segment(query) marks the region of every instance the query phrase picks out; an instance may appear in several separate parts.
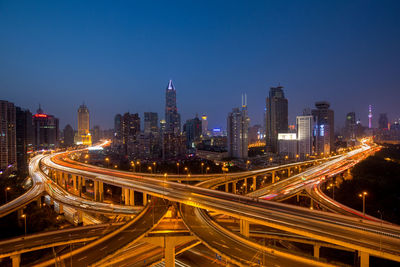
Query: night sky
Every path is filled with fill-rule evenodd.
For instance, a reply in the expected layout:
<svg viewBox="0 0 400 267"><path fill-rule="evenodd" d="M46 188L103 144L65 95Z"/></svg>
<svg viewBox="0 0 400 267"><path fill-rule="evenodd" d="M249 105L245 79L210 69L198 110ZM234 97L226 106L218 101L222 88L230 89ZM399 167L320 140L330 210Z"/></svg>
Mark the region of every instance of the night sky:
<svg viewBox="0 0 400 267"><path fill-rule="evenodd" d="M40 102L45 112L60 117L61 129L68 123L77 128L77 108L84 100L91 113L91 125L98 124L103 128L112 127L114 114L128 112L139 113L142 118L145 111L159 112L159 118L164 118L165 90L169 79L173 79L177 94L178 108L183 120L205 113L209 118L209 127L226 127L226 115L234 107L241 105L241 93L247 93L251 124L262 123L266 97L270 86L282 85L289 102L289 122L294 123L295 117L306 107L313 107L315 101L328 100L335 112L337 126L343 126L346 112L354 111L363 124L367 125L368 104L373 104L374 126L376 126L379 113L387 112L391 121L400 118L400 1L219 1L63 1L0 1L0 97L35 112Z"/></svg>

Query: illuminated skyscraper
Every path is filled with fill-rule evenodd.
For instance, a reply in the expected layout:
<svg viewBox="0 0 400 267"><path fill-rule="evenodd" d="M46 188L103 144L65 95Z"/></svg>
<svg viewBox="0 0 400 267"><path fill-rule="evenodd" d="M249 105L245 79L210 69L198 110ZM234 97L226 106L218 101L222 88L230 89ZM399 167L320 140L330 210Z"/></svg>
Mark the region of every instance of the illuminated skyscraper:
<svg viewBox="0 0 400 267"><path fill-rule="evenodd" d="M345 128L345 138L349 141L354 141L356 138L356 123L355 112L350 112L346 115Z"/></svg>
<svg viewBox="0 0 400 267"><path fill-rule="evenodd" d="M86 105L84 104L83 104L79 107L78 112L78 140L80 139L82 143L89 145L91 144L91 139L89 142L90 136L90 128L89 115L89 111Z"/></svg>
<svg viewBox="0 0 400 267"><path fill-rule="evenodd" d="M10 102L0 100L0 170L4 170L9 167L13 166L15 167L17 162L16 149L16 113L14 104Z"/></svg>
<svg viewBox="0 0 400 267"><path fill-rule="evenodd" d="M20 107L16 107L16 144L17 162L18 170L23 172L27 172L28 160L28 151L33 150L33 141L32 136L33 132L32 123L32 113L28 110L21 109Z"/></svg>
<svg viewBox="0 0 400 267"><path fill-rule="evenodd" d="M278 148L278 133L287 133L288 129L288 101L285 97L282 85L277 87L270 87L269 95L266 100L266 148L268 152L276 153Z"/></svg>
<svg viewBox="0 0 400 267"><path fill-rule="evenodd" d="M52 115L45 114L41 108L39 107L37 114L33 115L33 121L34 141L34 145L36 150L45 149L52 149L56 148L58 144L59 134L59 120Z"/></svg>
<svg viewBox="0 0 400 267"><path fill-rule="evenodd" d="M248 157L248 132L249 124L250 120L247 114L247 97L243 98L242 96L242 109L234 108L228 115L227 121L228 143L228 152L230 157L237 158L241 158L243 159Z"/></svg>
<svg viewBox="0 0 400 267"><path fill-rule="evenodd" d="M334 148L334 142L335 138L334 133L334 114L333 110L329 109L330 105L329 102L323 101L314 103L317 109L313 109L312 113L314 121L314 152L321 154L321 153L325 154L329 154Z"/></svg>
<svg viewBox="0 0 400 267"><path fill-rule="evenodd" d="M309 115L305 115L301 116L297 116L296 118L297 132L298 147L298 151L299 157L303 159L307 158L307 155L312 155L313 151L313 117Z"/></svg>
<svg viewBox="0 0 400 267"><path fill-rule="evenodd" d="M151 134L149 133L156 134L158 133L158 114L154 112L145 112L144 115L144 133L147 134Z"/></svg>
<svg viewBox="0 0 400 267"><path fill-rule="evenodd" d="M201 118L202 135L205 136L209 135L208 134L208 125L207 116L205 115L204 114Z"/></svg>
<svg viewBox="0 0 400 267"><path fill-rule="evenodd" d="M181 130L181 124L180 115L178 112L176 101L176 91L172 82L172 80L170 80L166 89L166 101L165 112L166 128L166 132L176 134L180 134Z"/></svg>

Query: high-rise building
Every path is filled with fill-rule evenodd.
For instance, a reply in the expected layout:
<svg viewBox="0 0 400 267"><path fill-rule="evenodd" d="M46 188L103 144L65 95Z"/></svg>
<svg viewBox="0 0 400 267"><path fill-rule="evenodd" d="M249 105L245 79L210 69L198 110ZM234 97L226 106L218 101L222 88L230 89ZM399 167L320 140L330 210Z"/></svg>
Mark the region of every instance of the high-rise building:
<svg viewBox="0 0 400 267"><path fill-rule="evenodd" d="M295 157L298 153L298 142L296 133L278 133L278 151L280 156L286 156L289 158L295 158Z"/></svg>
<svg viewBox="0 0 400 267"><path fill-rule="evenodd" d="M345 138L349 141L355 141L356 137L356 121L355 112L350 112L346 115L345 128Z"/></svg>
<svg viewBox="0 0 400 267"><path fill-rule="evenodd" d="M230 157L244 159L248 157L248 138L249 118L247 114L247 102L246 97L244 103L242 98L242 109L234 108L228 115L227 121L228 141L228 153Z"/></svg>
<svg viewBox="0 0 400 267"><path fill-rule="evenodd" d="M385 113L381 113L379 116L379 122L378 120L379 128L379 129L383 130L384 129L388 129L388 121L387 114Z"/></svg>
<svg viewBox="0 0 400 267"><path fill-rule="evenodd" d="M0 100L0 170L4 170L8 168L12 167L16 168L17 163L16 140L16 113L14 104L10 102L6 101Z"/></svg>
<svg viewBox="0 0 400 267"><path fill-rule="evenodd" d="M206 115L202 115L201 120L202 136L208 136L208 124L207 117Z"/></svg>
<svg viewBox="0 0 400 267"><path fill-rule="evenodd" d="M313 109L312 113L314 121L314 152L320 154L329 154L334 148L334 142L335 138L334 133L334 114L333 110L329 109L330 105L329 102L323 101L314 103L317 109Z"/></svg>
<svg viewBox="0 0 400 267"><path fill-rule="evenodd" d="M121 125L122 140L123 150L124 155L128 155L135 151L135 142L137 139L138 134L140 134L140 118L138 113L132 114L128 113L126 113L122 116Z"/></svg>
<svg viewBox="0 0 400 267"><path fill-rule="evenodd" d="M313 117L310 115L305 115L301 116L297 116L296 119L297 131L298 149L298 153L301 159L303 159L307 158L307 155L312 155L313 151Z"/></svg>
<svg viewBox="0 0 400 267"><path fill-rule="evenodd" d="M94 144L99 142L103 137L101 129L99 125L95 125L92 130L91 133L92 131L92 141Z"/></svg>
<svg viewBox="0 0 400 267"><path fill-rule="evenodd" d="M28 151L31 151L33 148L33 140L32 133L33 135L32 118L32 114L29 110L25 110L19 107L16 107L16 144L17 162L18 170L21 172L26 172L28 168Z"/></svg>
<svg viewBox="0 0 400 267"><path fill-rule="evenodd" d="M153 134L157 134L158 132L158 114L154 112L145 112L144 115L144 133L147 134L151 133Z"/></svg>
<svg viewBox="0 0 400 267"><path fill-rule="evenodd" d="M266 148L267 152L277 153L277 149L278 133L286 133L288 130L288 101L285 97L282 86L275 87L270 87L269 95L266 99Z"/></svg>
<svg viewBox="0 0 400 267"><path fill-rule="evenodd" d="M39 105L39 109L37 110L37 114L33 115L33 116L34 146L36 150L45 149L52 149L56 148L58 144L59 134L59 120L52 115L45 114Z"/></svg>
<svg viewBox="0 0 400 267"><path fill-rule="evenodd" d="M181 130L181 124L180 115L178 112L176 98L176 91L172 82L172 80L170 80L166 89L166 103L165 110L166 130L167 132L175 134L180 134Z"/></svg>
<svg viewBox="0 0 400 267"><path fill-rule="evenodd" d="M64 141L64 145L65 147L69 147L74 145L74 130L71 125L67 124L64 129L63 132Z"/></svg>
<svg viewBox="0 0 400 267"><path fill-rule="evenodd" d="M91 144L90 127L90 122L89 111L86 105L84 103L79 107L78 112L78 137L77 139L81 142L86 145L90 145Z"/></svg>
<svg viewBox="0 0 400 267"><path fill-rule="evenodd" d="M202 121L197 116L193 119L187 120L185 124L184 123L184 128L183 132L185 133L187 145L187 148L191 149L196 147L195 144L200 141L200 137L202 132Z"/></svg>

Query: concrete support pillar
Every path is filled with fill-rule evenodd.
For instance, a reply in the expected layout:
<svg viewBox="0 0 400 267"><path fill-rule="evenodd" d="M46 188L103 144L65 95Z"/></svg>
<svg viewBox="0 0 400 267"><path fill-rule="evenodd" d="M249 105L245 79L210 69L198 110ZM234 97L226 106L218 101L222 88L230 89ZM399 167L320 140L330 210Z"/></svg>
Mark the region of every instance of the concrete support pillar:
<svg viewBox="0 0 400 267"><path fill-rule="evenodd" d="M104 201L104 186L103 182L99 181L98 182L99 197L99 201L102 202Z"/></svg>
<svg viewBox="0 0 400 267"><path fill-rule="evenodd" d="M20 265L21 260L20 255L21 254L16 254L18 255L14 255L10 257L12 261L12 267L19 267Z"/></svg>
<svg viewBox="0 0 400 267"><path fill-rule="evenodd" d="M54 206L54 200L51 196L50 199L50 206Z"/></svg>
<svg viewBox="0 0 400 267"><path fill-rule="evenodd" d="M148 197L146 193L143 193L143 206L146 206L148 202Z"/></svg>
<svg viewBox="0 0 400 267"><path fill-rule="evenodd" d="M85 177L81 177L82 179L82 186L86 186L86 181Z"/></svg>
<svg viewBox="0 0 400 267"><path fill-rule="evenodd" d="M236 186L236 182L235 180L232 184L232 193L236 194L236 189L237 191Z"/></svg>
<svg viewBox="0 0 400 267"><path fill-rule="evenodd" d="M166 238L165 239L165 266L168 267L174 267L175 265L175 243L173 239L168 237Z"/></svg>
<svg viewBox="0 0 400 267"><path fill-rule="evenodd" d="M253 190L254 192L256 189L256 175L255 177L254 175L252 184Z"/></svg>
<svg viewBox="0 0 400 267"><path fill-rule="evenodd" d="M73 185L73 191L76 192L77 186L77 178L79 178L75 175L72 175Z"/></svg>
<svg viewBox="0 0 400 267"><path fill-rule="evenodd" d="M275 183L275 177L276 173L274 170L272 173L272 183Z"/></svg>
<svg viewBox="0 0 400 267"><path fill-rule="evenodd" d="M82 181L83 177L79 176L77 178L77 188L79 196L81 197L82 193Z"/></svg>
<svg viewBox="0 0 400 267"><path fill-rule="evenodd" d="M123 188L124 194L125 205L130 205L129 190L128 188Z"/></svg>
<svg viewBox="0 0 400 267"><path fill-rule="evenodd" d="M133 189L129 189L129 193L130 199L129 201L131 206L135 206L135 193Z"/></svg>
<svg viewBox="0 0 400 267"><path fill-rule="evenodd" d="M320 256L320 245L315 244L313 248L314 248L314 257L318 259Z"/></svg>
<svg viewBox="0 0 400 267"><path fill-rule="evenodd" d="M245 220L241 219L240 220L240 232L243 236L248 237L249 237L249 222Z"/></svg>
<svg viewBox="0 0 400 267"><path fill-rule="evenodd" d="M313 199L311 197L310 201L311 199L310 205L310 209L313 209Z"/></svg>
<svg viewBox="0 0 400 267"><path fill-rule="evenodd" d="M61 203L57 203L59 204L59 209L58 213L61 214L65 213L64 212L63 209L63 205Z"/></svg>
<svg viewBox="0 0 400 267"><path fill-rule="evenodd" d="M296 194L297 202L299 202L300 193L298 193Z"/></svg>
<svg viewBox="0 0 400 267"><path fill-rule="evenodd" d="M360 261L360 267L369 267L369 254L366 252L359 251Z"/></svg>
<svg viewBox="0 0 400 267"><path fill-rule="evenodd" d="M17 222L20 227L22 226L22 222L21 217L23 213L23 209L19 209L17 212Z"/></svg>
<svg viewBox="0 0 400 267"><path fill-rule="evenodd" d="M93 187L94 195L94 201L99 201L99 187L98 189L99 185L98 182L95 180L93 180L94 188Z"/></svg>
<svg viewBox="0 0 400 267"><path fill-rule="evenodd" d="M225 192L229 192L229 183L226 183L225 186Z"/></svg>
<svg viewBox="0 0 400 267"><path fill-rule="evenodd" d="M292 168L288 168L287 171L287 177L289 178L290 177L291 169Z"/></svg>

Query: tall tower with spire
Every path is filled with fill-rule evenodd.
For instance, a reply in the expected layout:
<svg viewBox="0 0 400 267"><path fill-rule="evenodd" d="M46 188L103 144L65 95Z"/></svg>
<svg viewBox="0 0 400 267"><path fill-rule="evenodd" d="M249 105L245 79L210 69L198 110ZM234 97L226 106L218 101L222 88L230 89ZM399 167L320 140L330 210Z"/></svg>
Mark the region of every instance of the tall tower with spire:
<svg viewBox="0 0 400 267"><path fill-rule="evenodd" d="M368 116L369 124L369 129L373 128L372 127L372 105L369 105L369 112Z"/></svg>
<svg viewBox="0 0 400 267"><path fill-rule="evenodd" d="M181 122L180 115L178 112L176 101L176 91L172 82L172 80L170 80L166 89L166 98L165 115L166 125L166 129L167 133L180 134L181 130Z"/></svg>

